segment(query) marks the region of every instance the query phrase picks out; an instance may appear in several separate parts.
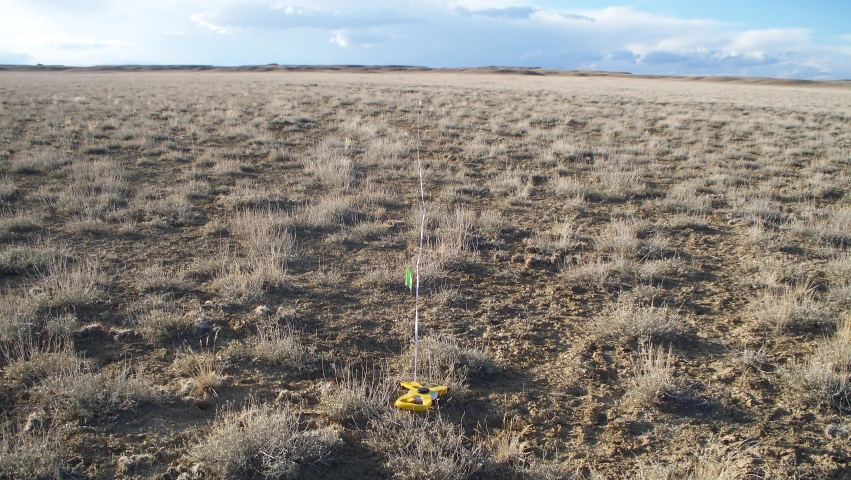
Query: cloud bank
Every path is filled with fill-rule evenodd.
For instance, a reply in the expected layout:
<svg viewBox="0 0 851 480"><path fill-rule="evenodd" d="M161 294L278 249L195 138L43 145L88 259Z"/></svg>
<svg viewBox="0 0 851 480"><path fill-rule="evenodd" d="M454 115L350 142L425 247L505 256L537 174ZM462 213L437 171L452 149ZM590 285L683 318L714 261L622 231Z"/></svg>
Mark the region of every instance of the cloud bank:
<svg viewBox="0 0 851 480"><path fill-rule="evenodd" d="M772 28L756 29L711 18L676 18L616 5L584 10L547 8L522 1L452 0L398 1L367 0L354 4L340 0L303 1L299 3L225 0L151 0L143 6L114 0L88 0L78 10L56 0L0 0L5 15L0 19L0 63L46 63L81 65L118 63L257 64L401 64L447 67L498 65L572 69L616 70L642 74L729 75L807 78L851 78L851 34L822 39L806 28Z"/></svg>

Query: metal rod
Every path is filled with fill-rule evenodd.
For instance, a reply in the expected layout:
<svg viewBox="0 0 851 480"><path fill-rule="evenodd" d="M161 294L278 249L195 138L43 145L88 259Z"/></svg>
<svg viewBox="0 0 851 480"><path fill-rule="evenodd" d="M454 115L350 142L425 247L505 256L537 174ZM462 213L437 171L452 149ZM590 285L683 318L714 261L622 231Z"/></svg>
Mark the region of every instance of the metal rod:
<svg viewBox="0 0 851 480"><path fill-rule="evenodd" d="M419 321L418 308L419 303L420 265L423 249L424 232L426 216L426 208L424 198L423 175L422 163L420 153L420 142L421 132L420 119L422 112L422 103L420 100L420 111L418 115L417 136L417 159L419 175L419 181L421 204L421 220L419 242L419 249L416 264L415 312L414 339L415 346L414 350L413 381L417 382L418 352L418 325Z"/></svg>

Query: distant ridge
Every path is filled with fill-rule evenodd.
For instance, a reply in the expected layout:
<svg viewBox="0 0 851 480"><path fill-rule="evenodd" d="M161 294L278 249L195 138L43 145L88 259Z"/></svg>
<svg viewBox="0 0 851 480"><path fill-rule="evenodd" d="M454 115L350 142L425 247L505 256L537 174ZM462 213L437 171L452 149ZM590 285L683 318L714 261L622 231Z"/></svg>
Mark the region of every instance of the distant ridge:
<svg viewBox="0 0 851 480"><path fill-rule="evenodd" d="M570 70L548 69L537 67L520 67L498 66L448 68L434 68L419 66L393 65L280 65L274 64L237 66L230 67L207 65L112 65L85 67L77 67L58 65L0 65L0 72L51 72L55 71L82 72L159 72L163 71L178 72L182 71L191 72L341 72L364 73L401 72L418 72L517 75L587 77L623 77L654 79L674 79L683 81L750 84L788 86L825 86L851 88L851 80L805 80L762 77L711 76L639 75L634 75L628 72L585 70Z"/></svg>

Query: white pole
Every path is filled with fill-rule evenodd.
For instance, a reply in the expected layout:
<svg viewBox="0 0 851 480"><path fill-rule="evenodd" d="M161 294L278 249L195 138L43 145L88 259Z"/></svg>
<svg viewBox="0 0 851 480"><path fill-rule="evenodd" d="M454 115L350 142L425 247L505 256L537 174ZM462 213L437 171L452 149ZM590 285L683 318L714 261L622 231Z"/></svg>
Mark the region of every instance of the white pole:
<svg viewBox="0 0 851 480"><path fill-rule="evenodd" d="M419 249L416 264L415 312L414 339L415 343L414 356L413 381L417 382L418 350L418 322L419 318L418 313L420 279L419 272L423 248L424 231L426 215L426 210L424 198L423 175L422 164L420 154L420 139L421 135L419 118L422 112L422 101L419 102L420 110L418 117L417 144L417 159L419 175L419 180L421 203L421 220L419 242Z"/></svg>

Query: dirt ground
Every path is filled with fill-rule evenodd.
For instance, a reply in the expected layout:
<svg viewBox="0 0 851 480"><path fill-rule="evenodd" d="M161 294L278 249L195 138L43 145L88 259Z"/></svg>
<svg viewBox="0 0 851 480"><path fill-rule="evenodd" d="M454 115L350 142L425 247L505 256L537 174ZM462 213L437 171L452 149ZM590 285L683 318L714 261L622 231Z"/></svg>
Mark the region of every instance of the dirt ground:
<svg viewBox="0 0 851 480"><path fill-rule="evenodd" d="M851 89L848 84L559 74L553 72L364 70L355 69L286 71L0 71L0 418L3 424L0 478L46 478L851 478L851 321L851 260L846 249L851 236ZM418 257L420 163L427 215L421 270L419 379L450 385L451 391L429 415L400 414L390 406L412 374L414 296L404 284L404 272Z"/></svg>

